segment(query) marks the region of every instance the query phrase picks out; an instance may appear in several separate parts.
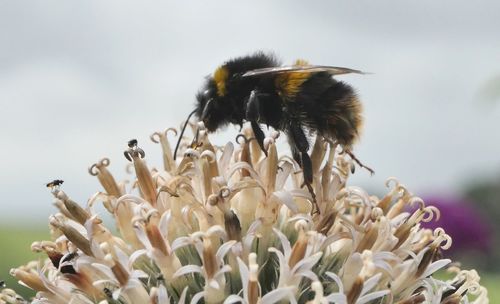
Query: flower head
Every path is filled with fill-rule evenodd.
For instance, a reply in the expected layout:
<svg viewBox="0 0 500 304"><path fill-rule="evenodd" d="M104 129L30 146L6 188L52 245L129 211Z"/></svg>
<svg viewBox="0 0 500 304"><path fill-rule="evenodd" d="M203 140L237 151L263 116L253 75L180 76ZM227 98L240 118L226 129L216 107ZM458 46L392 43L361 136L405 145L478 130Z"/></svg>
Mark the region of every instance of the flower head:
<svg viewBox="0 0 500 304"><path fill-rule="evenodd" d="M479 285L477 272L456 270L456 277L449 281L439 280L431 276L438 270L448 266L452 261L440 258L440 252L449 248L452 239L441 229L423 229L421 224L440 216L438 209L427 205L393 178L388 181L389 192L382 198L371 196L360 187L346 185L353 165L351 158L317 136L311 156L314 178L312 186L316 197L302 187L303 181L300 166L289 157L278 155L274 134L265 140L266 154L262 153L249 130L238 138L236 147L232 142L220 147L212 145L201 123L192 144L180 146L184 156L175 162L167 136L167 131L154 133L150 138L161 145L164 163L161 169L147 167L146 154L139 146L137 140L131 140L124 154L133 166L136 176L133 183L117 182L109 170L110 160L106 158L91 166L89 173L97 177L103 189L91 197L85 206L76 203L59 187L54 188L55 205L59 212L49 218L53 240L33 243L32 250L46 254L47 259L14 269L10 272L22 283L38 292L32 303L199 303L275 303L283 301L294 303L468 303L488 303L486 290ZM94 210L94 205L101 201L116 221L119 234L113 235ZM20 303L24 301L9 289L4 289L0 295L0 303ZM405 211L409 205L418 207L412 212Z"/></svg>

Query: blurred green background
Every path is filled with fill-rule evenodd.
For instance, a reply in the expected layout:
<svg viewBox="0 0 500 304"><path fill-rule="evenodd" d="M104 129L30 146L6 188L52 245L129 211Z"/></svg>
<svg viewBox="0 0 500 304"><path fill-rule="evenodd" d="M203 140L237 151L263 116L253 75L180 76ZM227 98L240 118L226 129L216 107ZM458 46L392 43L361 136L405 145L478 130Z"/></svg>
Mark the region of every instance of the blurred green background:
<svg viewBox="0 0 500 304"><path fill-rule="evenodd" d="M0 242L2 243L0 263L0 280L4 280L7 286L15 290L20 294L27 297L35 295L30 289L18 284L9 274L10 269L27 263L29 261L47 258L42 254L36 254L31 252L30 247L34 241L45 240L50 239L47 226L31 227L23 227L10 225L8 226L0 226Z"/></svg>

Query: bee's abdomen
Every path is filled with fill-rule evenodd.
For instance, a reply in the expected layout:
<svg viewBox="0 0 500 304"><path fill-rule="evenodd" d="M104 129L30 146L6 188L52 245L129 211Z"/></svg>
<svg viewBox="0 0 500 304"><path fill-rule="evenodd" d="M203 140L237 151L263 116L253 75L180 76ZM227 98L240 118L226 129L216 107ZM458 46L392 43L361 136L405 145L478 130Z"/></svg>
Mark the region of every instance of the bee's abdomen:
<svg viewBox="0 0 500 304"><path fill-rule="evenodd" d="M316 131L320 134L328 138L335 140L342 145L348 148L358 139L361 129L363 121L362 114L362 106L352 87L342 82L337 81L325 73L319 73L303 84L300 95L296 99L301 105L305 125Z"/></svg>

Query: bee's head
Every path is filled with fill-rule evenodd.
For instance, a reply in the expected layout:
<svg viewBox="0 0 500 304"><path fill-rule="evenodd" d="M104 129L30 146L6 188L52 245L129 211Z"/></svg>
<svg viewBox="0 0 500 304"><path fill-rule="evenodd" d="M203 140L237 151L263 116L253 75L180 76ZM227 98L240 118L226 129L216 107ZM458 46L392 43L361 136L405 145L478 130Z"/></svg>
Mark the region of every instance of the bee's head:
<svg viewBox="0 0 500 304"><path fill-rule="evenodd" d="M227 107L224 106L224 97L218 96L217 91L210 87L210 83L205 89L199 92L196 96L197 102L196 109L196 113L195 113L199 120L203 122L206 128L209 132L213 132L223 125L227 124L227 117L225 113L227 112Z"/></svg>

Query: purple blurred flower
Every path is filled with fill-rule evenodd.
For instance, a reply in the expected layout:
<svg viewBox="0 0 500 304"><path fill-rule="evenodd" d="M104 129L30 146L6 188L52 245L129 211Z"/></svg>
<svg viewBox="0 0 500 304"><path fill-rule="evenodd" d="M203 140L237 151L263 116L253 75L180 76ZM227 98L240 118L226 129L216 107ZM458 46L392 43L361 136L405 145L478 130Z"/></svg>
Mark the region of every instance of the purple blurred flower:
<svg viewBox="0 0 500 304"><path fill-rule="evenodd" d="M450 255L461 254L473 251L484 254L490 252L492 245L492 230L488 219L485 218L474 209L474 203L454 196L448 196L438 195L436 196L428 196L424 198L425 204L436 206L441 212L441 218L437 221L433 221L426 223L422 223L422 227L433 229L440 227L444 228L447 234L451 236L453 241L450 249L445 254Z"/></svg>

